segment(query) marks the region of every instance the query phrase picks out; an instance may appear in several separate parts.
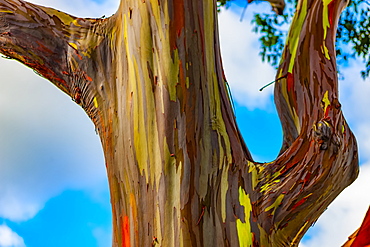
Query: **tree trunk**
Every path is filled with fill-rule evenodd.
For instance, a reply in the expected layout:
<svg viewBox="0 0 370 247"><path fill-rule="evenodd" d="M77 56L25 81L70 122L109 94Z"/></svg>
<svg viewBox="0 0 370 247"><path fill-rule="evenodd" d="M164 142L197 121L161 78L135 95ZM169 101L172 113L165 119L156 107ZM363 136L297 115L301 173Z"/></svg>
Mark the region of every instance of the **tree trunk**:
<svg viewBox="0 0 370 247"><path fill-rule="evenodd" d="M108 19L89 19L77 18L50 8L42 7L19 0L0 0L0 52L29 66L60 88L85 110L94 123L102 141L109 181L113 214L113 246L297 246L303 235L338 194L357 177L358 163L356 141L341 112L338 94L334 42L338 18L346 3L342 0L303 0L299 2L277 77L275 88L276 103L284 131L284 143L279 157L272 163L254 163L237 127L223 72L219 47L216 4L214 0L122 0L117 13Z"/></svg>

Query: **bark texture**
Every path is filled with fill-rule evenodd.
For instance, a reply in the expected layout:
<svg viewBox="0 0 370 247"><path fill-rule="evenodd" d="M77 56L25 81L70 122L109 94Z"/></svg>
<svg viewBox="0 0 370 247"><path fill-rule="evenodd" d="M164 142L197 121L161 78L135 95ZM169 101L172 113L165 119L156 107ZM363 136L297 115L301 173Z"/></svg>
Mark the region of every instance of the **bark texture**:
<svg viewBox="0 0 370 247"><path fill-rule="evenodd" d="M107 19L85 19L72 16L53 9L39 6L19 0L0 0L0 52L29 66L58 86L86 111L98 130L104 150L109 181L113 214L113 246L297 246L303 235L338 194L357 177L358 163L356 141L343 117L338 99L338 90L334 43L337 21L347 1L339 0L300 0L278 72L274 95L284 131L284 143L279 157L272 163L254 163L237 127L223 73L219 47L216 5L214 0L122 0L117 13Z"/></svg>

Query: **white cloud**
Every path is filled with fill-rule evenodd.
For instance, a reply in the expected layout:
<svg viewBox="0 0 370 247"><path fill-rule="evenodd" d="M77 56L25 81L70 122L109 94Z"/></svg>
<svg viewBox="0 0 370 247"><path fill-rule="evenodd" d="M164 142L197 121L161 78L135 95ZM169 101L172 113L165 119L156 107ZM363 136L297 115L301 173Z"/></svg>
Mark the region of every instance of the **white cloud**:
<svg viewBox="0 0 370 247"><path fill-rule="evenodd" d="M105 186L106 176L103 156L99 137L95 134L93 125L84 112L69 98L48 82L34 74L31 70L16 62L0 59L0 72L2 76L0 83L0 176L2 183L0 190L0 217L18 221L32 218L48 199L66 189L80 189L93 187Z"/></svg>
<svg viewBox="0 0 370 247"><path fill-rule="evenodd" d="M100 17L104 15L109 16L115 13L118 8L120 0L105 0L101 1L83 0L74 0L72 5L70 0L31 0L27 2L29 2L53 8L64 11L70 14L80 17Z"/></svg>
<svg viewBox="0 0 370 247"><path fill-rule="evenodd" d="M25 245L22 237L21 237L16 233L11 230L7 225L3 224L4 225L0 225L0 247L25 247Z"/></svg>
<svg viewBox="0 0 370 247"><path fill-rule="evenodd" d="M360 157L363 162L370 160L370 111L367 109L370 105L370 78L368 78L364 81L361 77L359 72L365 68L363 63L359 61L353 61L350 67L341 69L346 80L340 82L340 100L342 104L342 108L345 116L357 138L359 145Z"/></svg>
<svg viewBox="0 0 370 247"><path fill-rule="evenodd" d="M106 174L103 155L99 138L95 133L93 125L81 108L59 90L24 66L14 61L0 59L0 121L0 180L3 184L0 188L0 217L16 221L23 221L32 218L44 205L47 200L67 189L77 189L102 190L98 187L106 187ZM41 1L31 1L40 4L47 4L52 6L77 15L96 16L113 13L118 5L119 0L110 0L100 4L85 0L75 0L72 6L69 1Z"/></svg>
<svg viewBox="0 0 370 247"><path fill-rule="evenodd" d="M241 12L241 7L239 13L231 10L222 10L219 16L219 22L221 49L226 77L230 85L233 97L239 104L247 107L251 110L258 108L266 110L272 106L271 101L271 97L273 93L273 85L260 92L259 89L270 82L274 80L276 71L268 64L262 62L259 53L258 35L251 32L252 27L248 18L252 10L256 6L252 5L247 9L248 13L243 22L240 22ZM261 7L267 7L265 5Z"/></svg>

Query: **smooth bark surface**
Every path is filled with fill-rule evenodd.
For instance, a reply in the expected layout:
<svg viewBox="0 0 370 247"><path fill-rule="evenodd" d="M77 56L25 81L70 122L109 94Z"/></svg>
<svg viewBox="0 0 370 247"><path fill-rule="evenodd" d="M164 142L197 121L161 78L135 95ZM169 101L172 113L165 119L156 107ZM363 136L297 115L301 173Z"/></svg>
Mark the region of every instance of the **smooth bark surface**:
<svg viewBox="0 0 370 247"><path fill-rule="evenodd" d="M0 52L29 66L58 86L86 111L98 130L103 145L110 188L113 214L113 246L297 246L303 235L338 194L356 178L358 171L358 162L356 141L342 114L339 101L334 43L337 21L347 2L340 0L300 0L277 76L275 97L284 132L284 143L279 157L271 163L254 163L237 127L223 73L219 47L216 5L213 0L128 0L122 1L116 14L106 19L89 19L77 18L58 11L17 0L0 0Z"/></svg>

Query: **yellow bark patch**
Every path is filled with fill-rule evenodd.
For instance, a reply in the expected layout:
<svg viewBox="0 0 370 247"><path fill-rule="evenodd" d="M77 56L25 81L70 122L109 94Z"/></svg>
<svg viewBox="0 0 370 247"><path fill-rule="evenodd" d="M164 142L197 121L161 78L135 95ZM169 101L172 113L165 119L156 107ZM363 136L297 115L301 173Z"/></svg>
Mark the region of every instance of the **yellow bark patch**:
<svg viewBox="0 0 370 247"><path fill-rule="evenodd" d="M55 16L61 20L65 25L69 25L73 24L76 26L82 26L78 24L77 19L76 19L69 15L65 13L51 8L39 6L40 9L44 10L47 14L51 16Z"/></svg>
<svg viewBox="0 0 370 247"><path fill-rule="evenodd" d="M250 216L252 209L251 202L249 196L245 192L243 188L239 187L239 199L240 205L244 207L244 211L245 217L243 222L239 219L238 218L236 222L239 241L239 246L242 247L251 247L253 243L253 236L251 230L250 220Z"/></svg>
<svg viewBox="0 0 370 247"><path fill-rule="evenodd" d="M278 207L281 203L284 197L284 194L282 194L278 196L274 203L265 209L265 213L266 212L272 209L273 209L271 213L271 215L274 215L275 212Z"/></svg>
<svg viewBox="0 0 370 247"><path fill-rule="evenodd" d="M98 108L98 102L96 97L94 97L93 101L95 108Z"/></svg>
<svg viewBox="0 0 370 247"><path fill-rule="evenodd" d="M248 168L249 166L248 172L251 173L251 177L252 189L255 189L258 183L258 173L256 165L252 162L248 161Z"/></svg>
<svg viewBox="0 0 370 247"><path fill-rule="evenodd" d="M270 191L271 187L276 184L280 182L280 179L276 179L278 180L274 180L271 182L269 182L262 186L261 187L260 192L265 192L266 190L266 192Z"/></svg>
<svg viewBox="0 0 370 247"><path fill-rule="evenodd" d="M68 44L76 50L78 50L78 48L76 44L71 42Z"/></svg>
<svg viewBox="0 0 370 247"><path fill-rule="evenodd" d="M324 95L322 100L324 113L326 112L327 108L331 103L329 99L328 92L327 90Z"/></svg>
<svg viewBox="0 0 370 247"><path fill-rule="evenodd" d="M328 5L334 0L322 0L323 2L323 19L322 17L323 25L324 36L323 39L323 46L322 51L325 56L329 61L330 59L330 55L329 57L328 49L325 42L326 41L327 33L328 28L330 28L330 24L328 12Z"/></svg>
<svg viewBox="0 0 370 247"><path fill-rule="evenodd" d="M298 2L301 3L297 8L297 13L300 13L295 15L293 20L292 23L288 38L289 45L288 45L291 56L288 68L288 72L291 73L293 72L294 61L296 56L299 41L299 37L307 14L307 0L302 1L304 2Z"/></svg>
<svg viewBox="0 0 370 247"><path fill-rule="evenodd" d="M322 52L329 61L330 59L329 52L327 47L326 46L325 42L324 40L323 44L322 48L321 46Z"/></svg>

